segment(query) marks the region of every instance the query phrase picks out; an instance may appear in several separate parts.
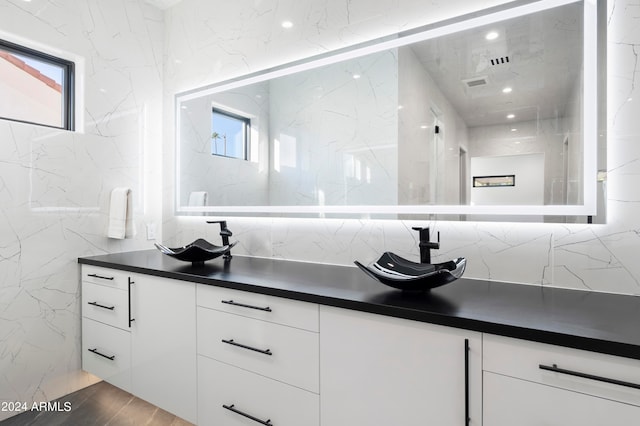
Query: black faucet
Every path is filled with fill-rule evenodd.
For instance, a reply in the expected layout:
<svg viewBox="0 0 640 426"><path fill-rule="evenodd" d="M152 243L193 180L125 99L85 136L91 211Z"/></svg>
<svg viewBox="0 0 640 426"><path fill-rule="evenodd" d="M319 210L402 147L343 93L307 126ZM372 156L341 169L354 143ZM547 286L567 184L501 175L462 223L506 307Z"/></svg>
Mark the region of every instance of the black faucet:
<svg viewBox="0 0 640 426"><path fill-rule="evenodd" d="M207 221L208 224L220 223L220 234L222 241L223 246L229 245L229 237L233 235L231 231L227 228L227 224L226 220L221 220L217 221ZM229 251L222 256L226 260L230 260L232 256Z"/></svg>
<svg viewBox="0 0 640 426"><path fill-rule="evenodd" d="M431 264L431 258L430 249L440 249L440 234L438 230L437 237L437 242L430 242L430 232L429 227L412 227L413 230L419 231L419 236L420 262Z"/></svg>

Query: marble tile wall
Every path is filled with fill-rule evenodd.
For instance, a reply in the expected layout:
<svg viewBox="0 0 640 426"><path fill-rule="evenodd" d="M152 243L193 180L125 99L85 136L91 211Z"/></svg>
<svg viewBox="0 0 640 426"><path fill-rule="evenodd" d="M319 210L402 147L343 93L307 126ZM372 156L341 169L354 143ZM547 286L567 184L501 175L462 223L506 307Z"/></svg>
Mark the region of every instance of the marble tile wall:
<svg viewBox="0 0 640 426"><path fill-rule="evenodd" d="M0 401L26 402L51 400L92 383L96 379L81 372L79 267L76 259L81 256L148 248L150 244L143 231L146 223L161 225L159 158L161 150L163 12L139 0L68 0L44 1L0 0L0 38L50 47L74 56L85 69L77 74L81 81L77 101L84 106L79 120L84 123L76 133L0 120ZM129 240L109 240L106 235L110 190L119 186L128 186L133 190L137 236ZM15 413L0 412L0 420Z"/></svg>
<svg viewBox="0 0 640 426"><path fill-rule="evenodd" d="M398 79L398 65L397 50L376 53L296 74L282 77L270 82L270 130L274 171L270 174L269 193L271 205L298 205L391 204L397 200L397 177Z"/></svg>
<svg viewBox="0 0 640 426"><path fill-rule="evenodd" d="M466 277L540 285L640 295L640 265L636 254L640 245L640 197L635 189L640 172L640 122L635 118L640 112L638 57L640 30L636 23L640 16L640 8L635 0L608 0L608 73L607 120L608 151L607 225L432 222L417 222L441 232L442 243L437 260L463 256L469 259ZM213 5L203 0L184 0L166 12L165 91L167 95L300 58L504 2L463 0L439 2L381 0L374 3L364 0L320 0L305 2L289 0L252 2L248 1ZM238 241L237 252L258 256L349 265L354 260L369 261L388 249L417 259L417 239L411 221L376 220L231 218L228 223ZM168 154L164 160L164 229L166 241L181 244L203 235L215 241L218 233L201 219L173 217L172 174L173 159ZM295 23L290 33L279 26L286 18ZM173 148L173 141L168 137L164 142L167 153ZM172 134L171 124L166 120L166 135ZM165 101L165 117L172 113Z"/></svg>

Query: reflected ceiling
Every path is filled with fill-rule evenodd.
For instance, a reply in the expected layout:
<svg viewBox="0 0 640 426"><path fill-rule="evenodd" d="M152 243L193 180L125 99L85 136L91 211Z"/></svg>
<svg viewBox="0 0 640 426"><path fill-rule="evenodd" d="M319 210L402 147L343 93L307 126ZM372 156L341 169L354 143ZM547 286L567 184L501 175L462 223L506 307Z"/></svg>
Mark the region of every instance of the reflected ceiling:
<svg viewBox="0 0 640 426"><path fill-rule="evenodd" d="M552 118L563 116L563 107L570 97L569 92L581 75L583 58L582 51L574 47L582 45L582 1L550 10L418 43L411 47L437 85L469 127L484 125ZM511 88L511 93L503 93L504 88ZM494 33L495 38L487 39L489 33ZM516 117L509 119L505 117L511 113Z"/></svg>

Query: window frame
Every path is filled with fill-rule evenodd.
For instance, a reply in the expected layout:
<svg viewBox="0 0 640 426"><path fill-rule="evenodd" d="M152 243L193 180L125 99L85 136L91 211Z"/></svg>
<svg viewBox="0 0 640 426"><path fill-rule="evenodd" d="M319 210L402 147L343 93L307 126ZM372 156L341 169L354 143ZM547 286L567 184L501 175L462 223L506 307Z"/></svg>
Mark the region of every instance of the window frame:
<svg viewBox="0 0 640 426"><path fill-rule="evenodd" d="M34 49L2 39L0 39L0 49L22 56L25 56L41 62L45 62L63 69L62 93L62 100L63 104L62 109L63 114L62 121L62 126L56 126L48 124L8 117L0 116L1 119L59 129L71 131L75 131L75 62L65 59Z"/></svg>
<svg viewBox="0 0 640 426"><path fill-rule="evenodd" d="M236 113L231 112L215 106L212 106L212 133L216 131L213 127L213 115L216 114L222 115L235 120L242 122L244 135L243 140L242 153L242 157L238 157L221 154L214 153L212 148L211 155L228 158L232 158L247 161L249 157L248 152L250 144L250 139L251 119Z"/></svg>

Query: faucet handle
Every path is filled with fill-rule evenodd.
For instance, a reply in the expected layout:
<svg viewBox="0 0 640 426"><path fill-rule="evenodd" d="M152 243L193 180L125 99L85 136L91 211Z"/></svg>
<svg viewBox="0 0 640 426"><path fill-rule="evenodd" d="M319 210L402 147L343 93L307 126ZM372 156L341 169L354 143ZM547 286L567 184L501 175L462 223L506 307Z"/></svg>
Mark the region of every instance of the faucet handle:
<svg viewBox="0 0 640 426"><path fill-rule="evenodd" d="M430 227L412 227L413 230L419 231L420 246L423 246L435 249L438 249L440 244L440 231L437 232L437 242L430 242Z"/></svg>
<svg viewBox="0 0 640 426"><path fill-rule="evenodd" d="M440 247L440 233L438 230L437 235L437 242L434 243L430 242L428 243L432 245L432 248L437 249L441 248Z"/></svg>
<svg viewBox="0 0 640 426"><path fill-rule="evenodd" d="M440 249L440 233L438 230L437 237L437 242L430 242L430 231L429 227L412 227L413 230L419 231L420 262L431 264L431 258L430 249Z"/></svg>

